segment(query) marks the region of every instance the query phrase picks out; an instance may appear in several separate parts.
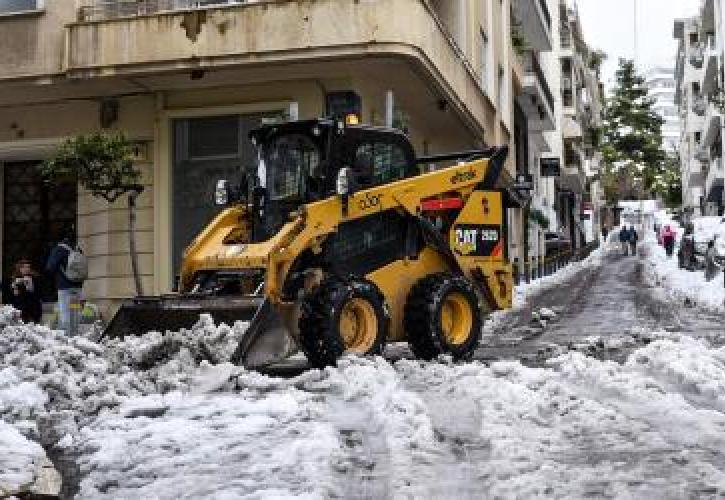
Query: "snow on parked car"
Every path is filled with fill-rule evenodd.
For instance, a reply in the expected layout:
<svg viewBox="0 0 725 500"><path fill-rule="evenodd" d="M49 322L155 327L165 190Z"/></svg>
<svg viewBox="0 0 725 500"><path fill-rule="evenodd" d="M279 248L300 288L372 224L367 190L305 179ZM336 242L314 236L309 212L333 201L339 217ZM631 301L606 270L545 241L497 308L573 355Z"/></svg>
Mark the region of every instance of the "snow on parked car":
<svg viewBox="0 0 725 500"><path fill-rule="evenodd" d="M714 239L715 235L722 231L725 226L723 217L719 216L701 216L693 220L693 231L695 242L695 250L698 255L704 255L707 250L708 241L709 242Z"/></svg>

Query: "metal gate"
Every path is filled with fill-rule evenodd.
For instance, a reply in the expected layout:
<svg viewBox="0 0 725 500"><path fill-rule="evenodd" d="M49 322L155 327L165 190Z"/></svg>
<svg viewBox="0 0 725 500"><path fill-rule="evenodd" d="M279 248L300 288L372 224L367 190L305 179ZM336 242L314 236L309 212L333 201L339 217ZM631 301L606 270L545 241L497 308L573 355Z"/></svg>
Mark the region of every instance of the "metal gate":
<svg viewBox="0 0 725 500"><path fill-rule="evenodd" d="M51 187L43 182L38 170L38 161L3 163L3 178L4 182L2 264L4 284L8 282L16 262L22 258L30 259L37 271L42 272L50 250L60 237L64 229L76 225L77 207L77 183L68 181ZM56 290L51 276L43 276L41 283L43 301L50 302L56 301Z"/></svg>

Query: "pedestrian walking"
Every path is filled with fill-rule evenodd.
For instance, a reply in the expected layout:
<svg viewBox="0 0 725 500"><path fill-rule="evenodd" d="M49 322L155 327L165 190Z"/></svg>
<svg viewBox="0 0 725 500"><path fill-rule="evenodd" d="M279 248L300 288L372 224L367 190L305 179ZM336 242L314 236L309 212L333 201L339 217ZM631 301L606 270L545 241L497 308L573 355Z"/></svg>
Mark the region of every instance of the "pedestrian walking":
<svg viewBox="0 0 725 500"><path fill-rule="evenodd" d="M662 231L661 236L662 244L666 250L666 254L668 257L672 257L676 238L676 234L675 233L670 225L665 225Z"/></svg>
<svg viewBox="0 0 725 500"><path fill-rule="evenodd" d="M684 233L682 237L678 254L678 264L680 268L684 268L690 271L694 270L695 266L695 256L694 227L691 222L685 225Z"/></svg>
<svg viewBox="0 0 725 500"><path fill-rule="evenodd" d="M634 227L635 226L630 226L628 233L628 242L633 256L637 255L637 250L638 234Z"/></svg>
<svg viewBox="0 0 725 500"><path fill-rule="evenodd" d="M22 259L15 264L11 279L11 292L10 304L21 313L21 319L27 323L40 323L42 316L42 303L40 292L39 274L34 269L31 262L27 259Z"/></svg>
<svg viewBox="0 0 725 500"><path fill-rule="evenodd" d="M87 278L88 270L87 260L76 243L75 232L71 229L67 229L62 240L52 249L46 265L46 271L54 276L58 292L58 312L59 328L65 331L69 335L77 334L80 315L80 297L83 281Z"/></svg>
<svg viewBox="0 0 725 500"><path fill-rule="evenodd" d="M619 231L619 239L621 247L622 253L624 256L628 256L629 242L629 232L625 225Z"/></svg>
<svg viewBox="0 0 725 500"><path fill-rule="evenodd" d="M606 225L602 225L601 231L602 237L603 242L606 243L609 232L608 227L607 229Z"/></svg>

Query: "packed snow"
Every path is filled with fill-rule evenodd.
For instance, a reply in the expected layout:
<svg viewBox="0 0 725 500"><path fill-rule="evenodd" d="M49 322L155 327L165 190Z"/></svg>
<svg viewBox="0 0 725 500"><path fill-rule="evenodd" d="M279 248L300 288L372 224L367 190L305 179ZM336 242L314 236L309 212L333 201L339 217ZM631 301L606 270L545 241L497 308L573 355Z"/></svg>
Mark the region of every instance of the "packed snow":
<svg viewBox="0 0 725 500"><path fill-rule="evenodd" d="M311 370L289 380L265 376L227 363L245 326L214 326L206 316L191 330L99 343L80 337L70 339L47 328L20 324L6 308L0 311L0 455L2 485L28 482L28 466L45 456L38 442L39 426L52 426L58 439L49 446L75 458L80 471L78 498L408 498L645 497L682 497L725 493L725 348L713 348L703 340L653 332L654 342L634 350L624 364L598 360L573 351L552 360L543 368L528 368L515 361L453 364L445 358L431 364L408 359L391 363L381 358L344 358L335 369ZM580 265L591 265L597 254Z"/></svg>

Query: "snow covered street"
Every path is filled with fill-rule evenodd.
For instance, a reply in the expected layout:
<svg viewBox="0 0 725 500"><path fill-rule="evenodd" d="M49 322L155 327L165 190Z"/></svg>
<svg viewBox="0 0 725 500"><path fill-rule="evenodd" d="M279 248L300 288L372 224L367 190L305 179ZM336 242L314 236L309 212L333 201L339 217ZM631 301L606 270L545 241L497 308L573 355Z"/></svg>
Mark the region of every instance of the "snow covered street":
<svg viewBox="0 0 725 500"><path fill-rule="evenodd" d="M27 464L40 462L46 453L56 462L65 481L63 495L90 498L320 498L707 498L725 494L725 316L718 309L685 307L681 296L652 270L662 265L657 254L625 258L606 248L586 261L519 292L519 308L498 317L487 329L476 362L453 364L444 359L432 364L408 359L404 348L391 359L345 358L336 369L307 370L288 378L249 372L227 363L244 326L218 327L203 321L192 331L97 344L81 338L69 339L47 329L18 324L3 310L0 345L0 489L33 482Z"/></svg>

